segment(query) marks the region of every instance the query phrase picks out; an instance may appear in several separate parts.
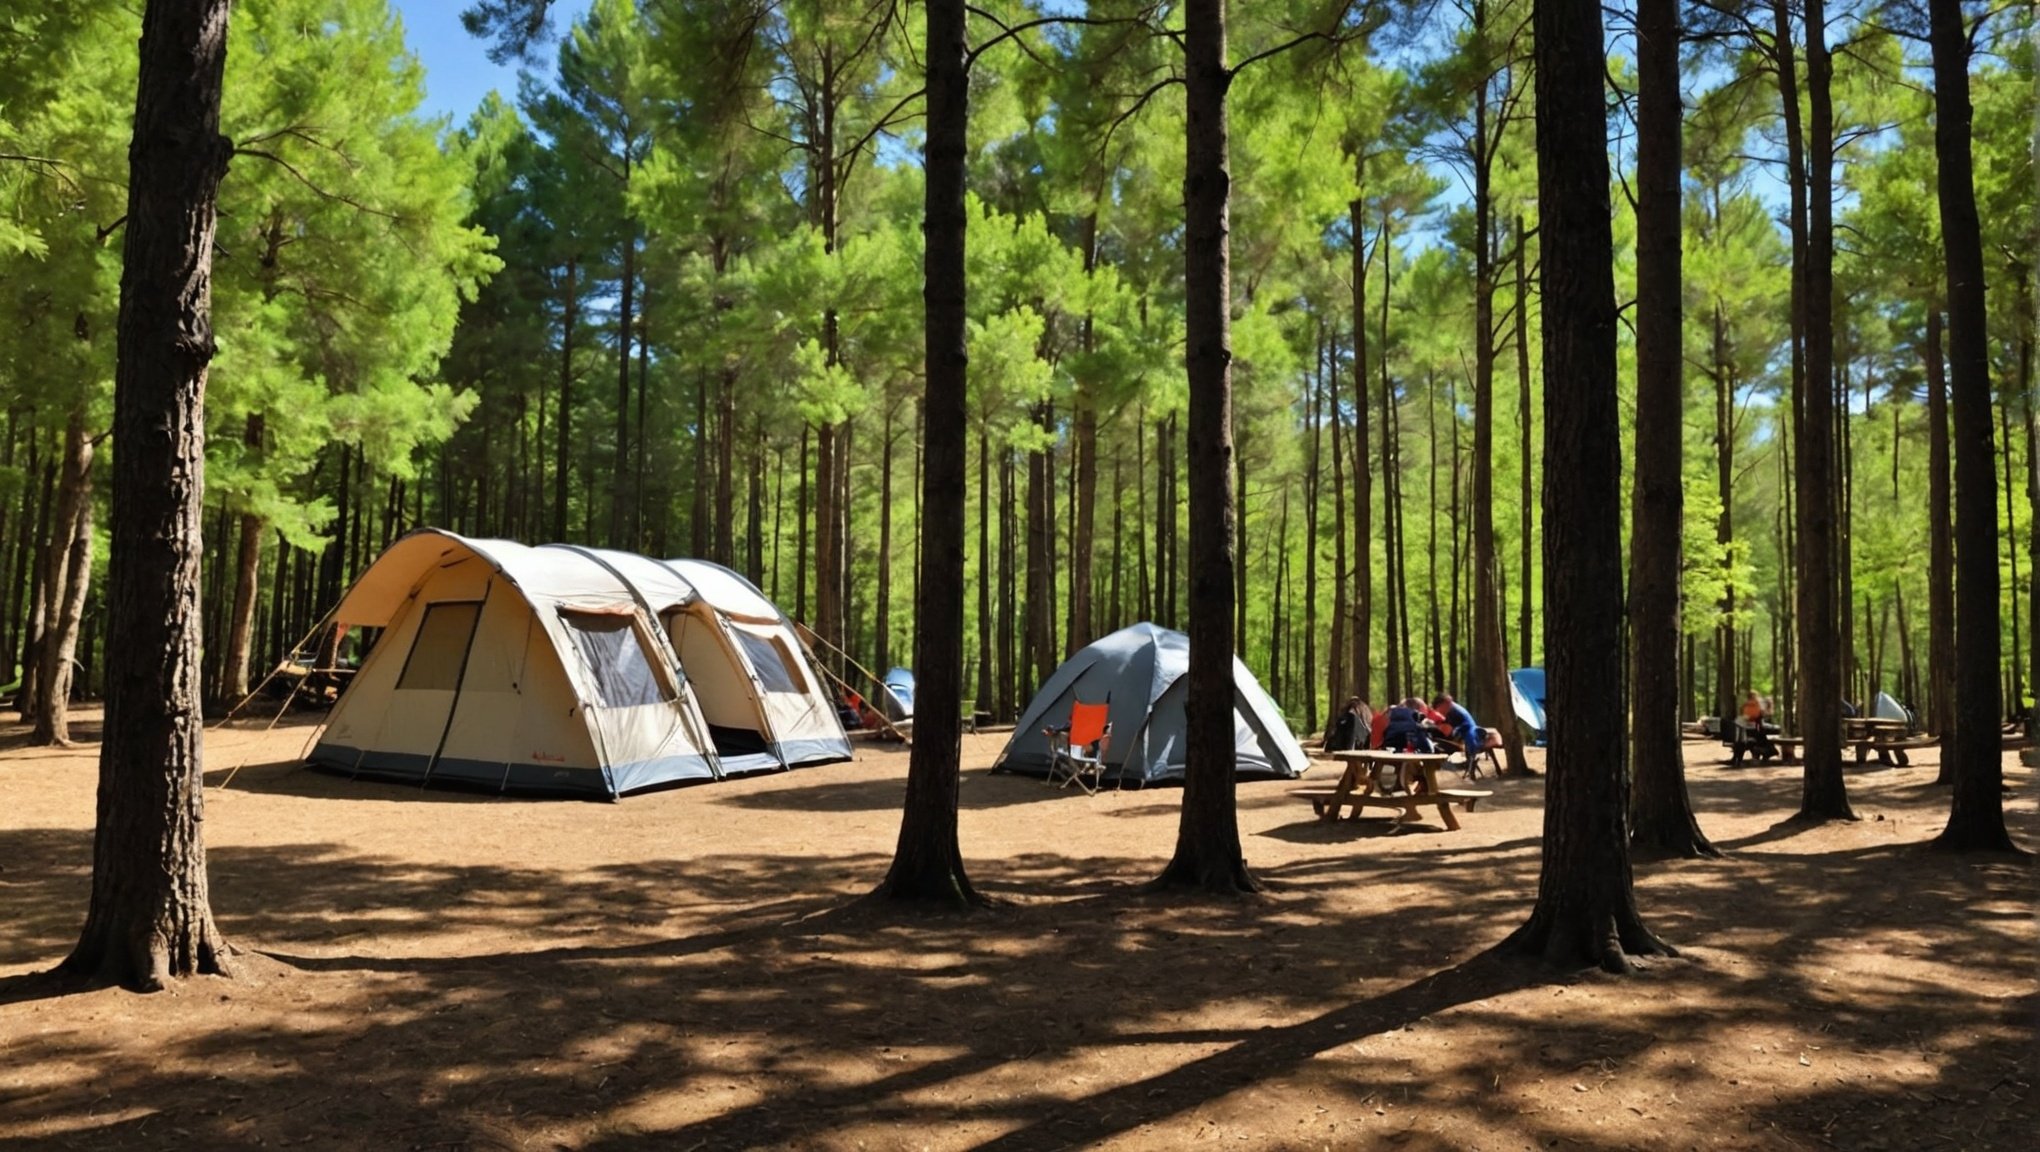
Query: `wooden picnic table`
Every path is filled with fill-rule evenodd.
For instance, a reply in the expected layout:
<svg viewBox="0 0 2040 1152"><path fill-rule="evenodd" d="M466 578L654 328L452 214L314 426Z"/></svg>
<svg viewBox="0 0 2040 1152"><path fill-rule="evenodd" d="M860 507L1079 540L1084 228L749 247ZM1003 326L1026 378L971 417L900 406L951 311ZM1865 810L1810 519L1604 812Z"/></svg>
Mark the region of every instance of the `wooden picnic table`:
<svg viewBox="0 0 2040 1152"><path fill-rule="evenodd" d="M1937 742L1931 737L1905 735L1901 724L1898 730L1879 729L1847 735L1842 742L1844 748L1853 748L1855 764L1864 764L1873 752L1882 766L1909 766L1907 751L1931 746ZM1799 736L1771 736L1771 742L1780 750L1780 764L1789 766L1801 763L1804 738ZM1887 721L1881 723L1896 724L1900 722Z"/></svg>
<svg viewBox="0 0 2040 1152"><path fill-rule="evenodd" d="M1333 758L1346 764L1337 787L1293 789L1291 794L1308 800L1320 819L1337 820L1342 807L1352 806L1355 819L1364 807L1383 807L1401 810L1394 823L1399 825L1412 821L1419 806L1435 805L1447 830L1459 830L1460 826L1450 808L1455 802L1471 810L1474 803L1493 794L1486 790L1441 788L1437 780L1437 768L1450 760L1448 753L1409 753L1375 750L1352 750L1332 753ZM1386 764L1395 767L1402 795L1387 795L1376 791L1373 767Z"/></svg>

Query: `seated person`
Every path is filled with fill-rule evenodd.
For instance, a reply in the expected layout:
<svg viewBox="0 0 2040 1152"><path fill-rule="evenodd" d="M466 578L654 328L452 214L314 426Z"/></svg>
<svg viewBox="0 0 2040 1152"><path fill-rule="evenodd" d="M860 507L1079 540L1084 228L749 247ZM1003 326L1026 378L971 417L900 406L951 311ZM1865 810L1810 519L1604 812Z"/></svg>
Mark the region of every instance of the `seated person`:
<svg viewBox="0 0 2040 1152"><path fill-rule="evenodd" d="M1778 750L1769 737L1779 729L1769 722L1770 712L1769 703L1754 690L1749 690L1733 722L1731 733L1732 757L1730 766L1739 766L1746 752L1759 760L1769 760L1778 756Z"/></svg>
<svg viewBox="0 0 2040 1152"><path fill-rule="evenodd" d="M1483 730L1468 709L1456 702L1450 694L1441 693L1432 700L1432 709L1440 717L1439 726L1450 740L1469 756L1485 748Z"/></svg>
<svg viewBox="0 0 2040 1152"><path fill-rule="evenodd" d="M1369 746L1371 716L1364 702L1357 696L1352 696L1335 718L1324 742L1325 751L1334 752L1361 749Z"/></svg>
<svg viewBox="0 0 2040 1152"><path fill-rule="evenodd" d="M1431 731L1426 725L1418 709L1413 707L1414 699L1406 701L1387 710L1380 747L1385 750L1428 753L1434 751Z"/></svg>

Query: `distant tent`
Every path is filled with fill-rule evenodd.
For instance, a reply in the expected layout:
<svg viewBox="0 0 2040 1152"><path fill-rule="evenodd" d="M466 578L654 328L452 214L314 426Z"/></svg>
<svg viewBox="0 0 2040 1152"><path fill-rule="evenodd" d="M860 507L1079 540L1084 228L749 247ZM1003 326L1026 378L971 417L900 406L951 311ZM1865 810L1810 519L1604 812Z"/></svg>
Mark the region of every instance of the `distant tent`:
<svg viewBox="0 0 2040 1152"><path fill-rule="evenodd" d="M882 710L887 720L897 723L912 719L914 714L915 682L914 674L909 669L896 667L888 671L883 678Z"/></svg>
<svg viewBox="0 0 2040 1152"><path fill-rule="evenodd" d="M751 588L751 602L720 584L750 589L738 576L706 564L690 578L688 564L566 546L533 547L422 528L401 538L358 578L334 613L338 626L379 629L379 638L340 700L308 760L316 767L350 775L424 783L453 783L506 792L611 798L664 785L849 757L850 749L785 618ZM679 642L696 621L717 632L716 648Z"/></svg>
<svg viewBox="0 0 2040 1152"><path fill-rule="evenodd" d="M1544 705L1546 684L1544 670L1538 666L1512 670L1509 674L1512 708L1519 721L1528 728L1535 739L1542 741L1547 724Z"/></svg>
<svg viewBox="0 0 2040 1152"><path fill-rule="evenodd" d="M1879 719L1901 721L1910 726L1913 721L1912 713L1887 693L1879 691L1873 700L1872 717Z"/></svg>
<svg viewBox="0 0 2040 1152"><path fill-rule="evenodd" d="M1134 786L1182 779L1184 771L1185 705L1188 688L1188 638L1182 633L1141 622L1097 640L1065 661L1034 696L995 766L996 771L1046 776L1052 753L1044 728L1068 723L1073 702L1108 702L1111 733L1100 778L1107 784ZM1307 768L1307 758L1275 705L1242 662L1234 658L1234 724L1238 778L1243 779L1295 778Z"/></svg>

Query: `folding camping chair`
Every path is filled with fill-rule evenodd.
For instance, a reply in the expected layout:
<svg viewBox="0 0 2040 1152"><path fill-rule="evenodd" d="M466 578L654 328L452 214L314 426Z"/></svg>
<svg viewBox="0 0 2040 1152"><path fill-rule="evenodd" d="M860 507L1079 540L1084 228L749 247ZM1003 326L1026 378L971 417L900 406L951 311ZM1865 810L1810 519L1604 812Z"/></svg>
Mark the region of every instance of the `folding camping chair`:
<svg viewBox="0 0 2040 1152"><path fill-rule="evenodd" d="M1070 719L1067 725L1043 729L1050 742L1051 763L1047 781L1051 786L1065 787L1074 782L1087 793L1094 795L1100 785L1103 761L1110 740L1109 701L1102 703L1073 702Z"/></svg>

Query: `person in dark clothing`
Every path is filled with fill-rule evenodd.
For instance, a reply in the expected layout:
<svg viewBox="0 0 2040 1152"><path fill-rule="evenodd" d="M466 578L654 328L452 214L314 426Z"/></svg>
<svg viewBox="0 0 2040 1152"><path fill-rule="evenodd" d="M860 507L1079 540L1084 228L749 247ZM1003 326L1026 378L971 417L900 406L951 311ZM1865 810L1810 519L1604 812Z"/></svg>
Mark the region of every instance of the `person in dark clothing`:
<svg viewBox="0 0 2040 1152"><path fill-rule="evenodd" d="M1415 701L1408 700L1389 709L1381 746L1385 750L1428 753L1434 751L1430 730L1426 728Z"/></svg>
<svg viewBox="0 0 2040 1152"><path fill-rule="evenodd" d="M1335 752L1368 748L1372 715L1367 706L1357 695L1349 699L1345 707L1335 718L1325 740L1325 752Z"/></svg>

